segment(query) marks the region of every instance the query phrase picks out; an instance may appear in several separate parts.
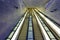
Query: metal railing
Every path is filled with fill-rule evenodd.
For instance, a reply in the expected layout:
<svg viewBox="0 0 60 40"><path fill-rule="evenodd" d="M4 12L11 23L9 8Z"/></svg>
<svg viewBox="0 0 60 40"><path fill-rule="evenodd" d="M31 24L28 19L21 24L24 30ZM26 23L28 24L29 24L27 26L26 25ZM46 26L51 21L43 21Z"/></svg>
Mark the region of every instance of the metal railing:
<svg viewBox="0 0 60 40"><path fill-rule="evenodd" d="M6 40L17 40L17 38L21 29L22 26L26 16L28 11L25 11L27 12L23 15L25 16L21 18L21 19L13 30L7 38Z"/></svg>
<svg viewBox="0 0 60 40"><path fill-rule="evenodd" d="M60 40L60 28L56 25L50 20L47 18L41 13L37 10L35 8L35 10L41 17L46 23L48 26L49 24L49 27L55 32L53 33L56 37L57 35L57 39Z"/></svg>
<svg viewBox="0 0 60 40"><path fill-rule="evenodd" d="M40 27L40 29L41 29L44 40L50 40L50 39L45 30L43 27L43 26L38 18L36 13L34 11L34 14Z"/></svg>
<svg viewBox="0 0 60 40"><path fill-rule="evenodd" d="M48 35L50 39L51 40L57 40L55 36L53 34L45 24L43 20L42 21L41 17L38 16L39 19L43 27Z"/></svg>

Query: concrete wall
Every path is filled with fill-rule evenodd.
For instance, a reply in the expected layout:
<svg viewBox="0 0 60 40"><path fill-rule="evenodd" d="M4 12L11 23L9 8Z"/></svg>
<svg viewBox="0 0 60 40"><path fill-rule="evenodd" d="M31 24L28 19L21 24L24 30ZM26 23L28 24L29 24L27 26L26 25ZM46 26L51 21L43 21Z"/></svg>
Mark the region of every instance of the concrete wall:
<svg viewBox="0 0 60 40"><path fill-rule="evenodd" d="M45 14L54 20L58 23L60 24L60 0L51 0L51 1L47 3L45 7L46 9L46 13Z"/></svg>
<svg viewBox="0 0 60 40"><path fill-rule="evenodd" d="M49 0L23 0L26 5L26 7L40 7L45 5Z"/></svg>
<svg viewBox="0 0 60 40"><path fill-rule="evenodd" d="M19 19L23 14L23 11L22 11L25 7L22 1L20 0L0 0L0 40L5 40L5 39L9 34L13 27L15 27L15 26Z"/></svg>

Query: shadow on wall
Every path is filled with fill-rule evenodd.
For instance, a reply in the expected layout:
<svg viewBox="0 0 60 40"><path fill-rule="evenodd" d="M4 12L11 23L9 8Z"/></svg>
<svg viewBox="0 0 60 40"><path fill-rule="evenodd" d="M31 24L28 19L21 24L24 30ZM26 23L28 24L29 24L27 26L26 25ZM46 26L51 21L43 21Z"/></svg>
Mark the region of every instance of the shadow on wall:
<svg viewBox="0 0 60 40"><path fill-rule="evenodd" d="M59 9L54 9L49 12L52 12L59 11L57 10Z"/></svg>

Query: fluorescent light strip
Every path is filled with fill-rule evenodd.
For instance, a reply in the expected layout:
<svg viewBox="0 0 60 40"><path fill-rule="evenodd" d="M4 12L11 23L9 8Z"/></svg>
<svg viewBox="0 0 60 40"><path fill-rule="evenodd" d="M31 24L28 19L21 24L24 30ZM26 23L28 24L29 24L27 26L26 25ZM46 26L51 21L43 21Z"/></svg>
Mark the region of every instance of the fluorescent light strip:
<svg viewBox="0 0 60 40"><path fill-rule="evenodd" d="M42 32L42 34L44 38L44 40L50 40L50 39L47 34L43 27L38 18L35 12L34 13L34 14L40 27Z"/></svg>
<svg viewBox="0 0 60 40"><path fill-rule="evenodd" d="M60 28L57 27L59 26L57 26L51 21L42 14L35 9L44 20L45 18L45 20L50 26L56 33L60 38Z"/></svg>
<svg viewBox="0 0 60 40"><path fill-rule="evenodd" d="M19 34L21 27L24 21L27 14L27 11L25 15L24 16L24 17L21 22L19 26L16 31L11 40L17 40L17 38Z"/></svg>

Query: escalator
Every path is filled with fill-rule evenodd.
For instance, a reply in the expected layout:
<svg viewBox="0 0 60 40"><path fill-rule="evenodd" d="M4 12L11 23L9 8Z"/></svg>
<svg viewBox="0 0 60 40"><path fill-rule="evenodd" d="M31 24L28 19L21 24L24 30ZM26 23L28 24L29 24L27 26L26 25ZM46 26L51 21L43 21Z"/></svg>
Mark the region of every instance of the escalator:
<svg viewBox="0 0 60 40"><path fill-rule="evenodd" d="M60 40L59 30L58 32L59 28L58 30L56 30L52 27L55 26L56 25L51 22L53 24L51 25L47 19L48 19L48 18L44 16L45 17L41 16L44 15L33 8L29 8L28 10L27 8L28 12L27 11L21 20L17 29L14 35L10 38L8 36L7 40L9 39L10 40ZM56 33L57 31L58 33ZM48 22L47 23L47 21L48 21ZM18 31L18 32L17 33L17 31ZM52 25L53 25L53 26L52 26Z"/></svg>

